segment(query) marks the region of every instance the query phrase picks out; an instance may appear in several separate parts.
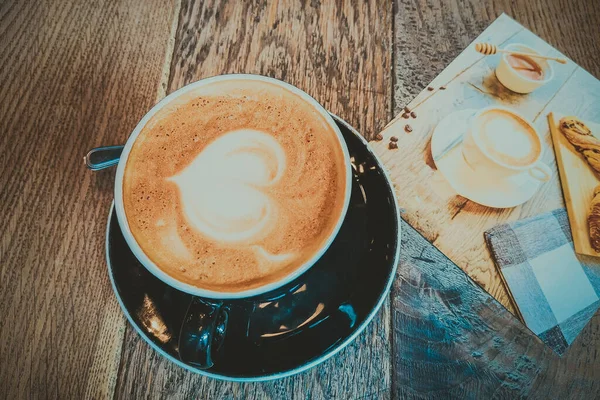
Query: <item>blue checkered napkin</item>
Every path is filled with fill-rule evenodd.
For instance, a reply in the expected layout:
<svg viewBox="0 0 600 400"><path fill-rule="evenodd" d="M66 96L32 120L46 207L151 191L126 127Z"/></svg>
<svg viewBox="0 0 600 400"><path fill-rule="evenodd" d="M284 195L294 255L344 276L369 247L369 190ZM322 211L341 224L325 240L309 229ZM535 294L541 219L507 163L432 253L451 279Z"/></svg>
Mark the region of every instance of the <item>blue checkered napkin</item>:
<svg viewBox="0 0 600 400"><path fill-rule="evenodd" d="M497 226L484 233L485 238L493 258L526 325L558 354L562 355L589 321L600 306L600 258L595 261L590 257L586 257L585 264L574 251L567 213L563 208L537 216Z"/></svg>

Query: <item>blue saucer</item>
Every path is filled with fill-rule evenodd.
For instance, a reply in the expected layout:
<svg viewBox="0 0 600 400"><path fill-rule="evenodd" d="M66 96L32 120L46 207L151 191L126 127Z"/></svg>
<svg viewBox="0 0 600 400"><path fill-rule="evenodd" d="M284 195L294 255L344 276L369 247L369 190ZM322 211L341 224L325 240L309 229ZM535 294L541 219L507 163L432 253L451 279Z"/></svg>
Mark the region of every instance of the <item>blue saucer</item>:
<svg viewBox="0 0 600 400"><path fill-rule="evenodd" d="M224 302L229 311L229 320L224 340L218 351L213 354L214 365L208 369L201 369L182 361L178 348L180 329L192 296L172 288L156 278L139 263L125 242L112 207L108 218L106 250L109 274L116 296L127 318L143 339L162 355L181 366L198 373L220 379L243 381L255 381L281 378L301 372L326 360L350 343L371 321L387 296L394 277L399 257L400 223L397 205L392 186L380 163L361 136L350 125L333 115L346 141L353 166L353 186L349 208L343 224L334 242L320 260L304 274L289 284L277 290L252 298Z"/></svg>

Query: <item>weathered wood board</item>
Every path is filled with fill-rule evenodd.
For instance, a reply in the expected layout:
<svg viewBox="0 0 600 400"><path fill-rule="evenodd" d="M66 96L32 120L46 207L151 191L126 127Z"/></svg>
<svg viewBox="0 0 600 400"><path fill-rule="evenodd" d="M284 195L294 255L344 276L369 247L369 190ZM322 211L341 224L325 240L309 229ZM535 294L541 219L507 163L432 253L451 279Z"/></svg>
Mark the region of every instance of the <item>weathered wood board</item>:
<svg viewBox="0 0 600 400"><path fill-rule="evenodd" d="M562 56L557 50L507 16L503 14L491 25L428 85L432 90L426 88L407 106L417 116L405 118L402 111L383 131L384 141L372 143L390 171L394 183L400 188L400 204L406 211L403 217L480 285L508 308L514 310L509 295L493 262L484 240L483 233L496 225L532 216L564 206L564 202L546 116L552 108L589 116L600 109L589 105L599 95L594 93L597 80L570 60L564 65L554 63L554 79L528 95L515 93L505 88L496 78L495 71L500 55L484 56L474 50L474 42L488 42L502 46L511 43L525 43L545 55ZM533 197L520 206L509 208L492 208L481 205L457 194L436 167L432 159L430 146L432 132L441 119L457 110L480 109L492 105L504 106L513 109L531 121L542 137L544 150L543 160L553 171L550 181L542 184ZM388 151L387 142L392 135L399 138L397 151ZM578 91L586 93L578 98L574 93Z"/></svg>

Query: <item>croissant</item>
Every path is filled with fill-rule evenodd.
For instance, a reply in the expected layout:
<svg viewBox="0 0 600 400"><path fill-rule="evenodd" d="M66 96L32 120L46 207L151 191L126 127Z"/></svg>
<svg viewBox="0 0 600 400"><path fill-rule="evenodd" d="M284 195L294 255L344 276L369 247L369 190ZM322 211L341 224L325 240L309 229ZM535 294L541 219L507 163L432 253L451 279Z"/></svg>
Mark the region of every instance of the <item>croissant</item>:
<svg viewBox="0 0 600 400"><path fill-rule="evenodd" d="M590 245L596 252L600 252L600 184L594 190L593 197L592 199L588 216L588 224L590 240Z"/></svg>
<svg viewBox="0 0 600 400"><path fill-rule="evenodd" d="M568 140L575 148L579 152L583 155L588 163L595 172L600 173L600 140L593 136L590 129L581 121L575 117L565 117L560 120L559 125L560 130Z"/></svg>

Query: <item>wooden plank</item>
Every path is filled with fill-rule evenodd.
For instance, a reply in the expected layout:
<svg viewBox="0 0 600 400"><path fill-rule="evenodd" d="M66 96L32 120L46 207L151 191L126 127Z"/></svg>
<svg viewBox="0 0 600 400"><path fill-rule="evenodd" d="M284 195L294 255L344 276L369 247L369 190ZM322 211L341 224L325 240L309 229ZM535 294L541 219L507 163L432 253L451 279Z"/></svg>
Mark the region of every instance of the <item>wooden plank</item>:
<svg viewBox="0 0 600 400"><path fill-rule="evenodd" d="M114 389L124 322L106 276L103 239L106 213L112 194L112 171L92 174L82 169L79 157L92 146L121 143L153 102L161 74L170 75L170 67L161 71L176 3L107 1L102 4L48 1L0 3L0 92L4 99L0 106L1 187L0 290L0 365L0 395L9 398L107 398ZM452 273L452 264L440 263L441 269L425 275L418 264L405 263L394 292L394 330L382 326L390 317L389 305L358 341L324 366L290 379L263 384L232 385L190 377L166 362L128 331L123 359L123 375L132 371L126 360L145 365L130 380L119 382L119 396L176 397L343 397L384 398L389 396L389 356L394 359L394 395L410 398L449 397L450 386L436 383L440 377L453 373L458 387L454 392L471 398L491 384L496 398L508 393L535 398L592 398L599 390L600 317L597 313L563 359L551 358L538 341L522 335L523 327L503 316L501 307L484 307L476 321L458 318L468 310L491 302L463 275ZM300 86L371 136L389 121L391 39L386 24L391 23L388 6L339 5L306 4L298 22L298 5L289 6L289 16L266 21L259 36L256 17L280 14L288 2L248 5L229 25L219 12L235 4L211 2L206 23L188 19L189 38L176 42L188 53L179 71L192 79L212 62L223 62L223 69L209 70L209 74L235 71L271 73ZM399 0L395 3L395 110L406 104L504 9L596 76L600 75L600 32L598 3L585 0L512 2L508 0L486 2ZM427 320L436 316L423 312L435 301L449 310L441 315L450 322L441 330L428 330ZM457 340L440 351L454 351L440 362L434 351L423 350L435 334ZM210 23L201 44L206 44L227 25L228 38L221 36L214 46L199 47L193 36ZM467 377L461 379L457 365L446 361L458 358L462 353L482 362L473 375L470 358L459 365ZM303 49L286 42L292 28L304 32ZM397 298L413 279L423 283L419 292ZM444 275L457 284L448 291L437 283ZM465 329L462 336L446 330L457 322ZM488 341L491 345L479 357L477 343ZM506 348L496 337L516 344ZM266 32L269 25L276 37L270 40ZM530 381L531 370L541 373ZM212 49L209 58L201 49ZM370 360L364 364L349 359ZM497 374L484 369L488 364Z"/></svg>
<svg viewBox="0 0 600 400"><path fill-rule="evenodd" d="M396 72L405 75L416 75L415 79L397 79L404 84L396 89L395 98L396 102L394 110L396 118L387 125L390 125L402 116L402 108L410 103L414 106L423 102L435 95L444 94L444 92L424 90L427 86L438 88L459 77L467 68L483 61L482 55L470 49L465 50L473 40L483 42L502 43L524 28L505 15L494 21L496 28L493 32L482 32L478 37L477 34L487 28L488 23L481 21L461 27L460 31L467 30L458 36L454 26L447 27L431 15L427 20L419 22L429 25L425 31L415 30L406 22L412 22L412 19L398 18L396 22L396 46L401 47L408 46L419 40L419 51L409 55L428 67L415 68L412 63L408 63L409 57L396 57ZM435 22L440 22L439 29L434 28ZM460 53L461 59L456 59ZM409 31L403 35L402 31ZM431 46L430 41L436 45Z"/></svg>
<svg viewBox="0 0 600 400"><path fill-rule="evenodd" d="M389 152L383 143L378 143L374 147L390 171L392 180L404 188L399 204L407 211L404 218L438 247L480 284L508 307L510 303L503 285L485 247L482 233L486 226L491 227L508 218L513 210L495 210L486 208L457 195L430 159L430 142L432 133L439 120L456 110L471 108L480 108L493 101L480 91L468 84L471 80L490 75L488 60L476 53L472 46L461 54L448 70L441 73L431 85L437 89L431 93L427 90L407 106L417 113L417 118L405 119L401 117L387 127L383 133L384 137L396 136L400 138L398 152ZM523 27L506 17L480 35L479 41L489 41L493 43L503 43L522 32ZM406 134L403 127L409 123L413 132ZM447 90L437 90L444 84Z"/></svg>
<svg viewBox="0 0 600 400"><path fill-rule="evenodd" d="M169 92L198 79L222 73L257 73L282 79L303 89L330 110L348 121L368 136L380 130L391 117L391 4L383 6L374 2L313 2L304 4L294 1L244 3L214 0L205 2L182 2L179 27L171 66ZM116 397L125 398L153 397L204 398L238 397L243 398L389 398L391 387L390 309L387 301L380 312L362 335L343 351L323 364L297 376L273 382L245 384L217 381L183 370L158 355L131 329L127 330Z"/></svg>
<svg viewBox="0 0 600 400"><path fill-rule="evenodd" d="M0 232L0 316L0 398L107 398L114 392L124 332L125 321L110 287L104 256L104 236L107 214L113 194L113 172L91 173L83 167L82 156L92 147L103 144L122 143L144 113L154 102L173 12L173 3L161 1L135 2L115 0L105 2L101 7L75 1L3 2L0 6L0 96L0 149L2 153L0 181Z"/></svg>
<svg viewBox="0 0 600 400"><path fill-rule="evenodd" d="M446 2L438 0L424 2L420 0L396 0L394 28L394 67L396 74L394 100L394 115L398 114L402 108L412 100L443 70L492 22L503 13L515 19L540 36L551 45L558 49L585 69L598 75L598 65L600 65L600 41L589 39L600 37L600 25L596 23L599 12L597 3L586 0L535 0L524 2L516 2L509 0L469 2L455 1ZM579 30L575 27L586 27Z"/></svg>
<svg viewBox="0 0 600 400"><path fill-rule="evenodd" d="M562 117L569 115L576 116L584 121L596 135L600 137L600 82L584 70L578 69L569 81L545 109L542 114L548 115L548 122L559 169L561 181L570 222L575 249L577 253L592 256L599 256L590 244L587 220L594 189L600 182L598 178L580 153L576 151L559 129L557 125Z"/></svg>
<svg viewBox="0 0 600 400"><path fill-rule="evenodd" d="M397 279L392 290L392 315L394 363L393 390L394 397L412 399L463 398L594 398L599 391L600 371L597 367L600 345L600 312L596 314L564 356L558 357L451 262L407 224L403 224L403 251ZM394 34L396 87L394 109L396 114L415 96L489 24L504 10L596 76L600 76L600 40L589 40L600 37L599 25L592 23L600 13L598 6L584 0L568 2L560 0L519 2L502 1L472 2L455 2L407 0L399 0L396 5ZM491 293L498 299L505 298L502 285ZM589 26L591 30L561 29L567 26Z"/></svg>
<svg viewBox="0 0 600 400"><path fill-rule="evenodd" d="M389 119L391 90L391 5L382 6L375 1L357 2L348 0L332 4L317 1L304 4L287 0L241 5L236 1L214 1L204 3L183 2L182 14L177 45L173 59L169 92L200 78L227 73L257 73L281 79L302 89L315 98L328 110L340 116L369 138L381 130Z"/></svg>
<svg viewBox="0 0 600 400"><path fill-rule="evenodd" d="M407 223L403 223L402 254L397 278L394 284L392 300L394 336L394 395L400 398L593 398L600 390L600 370L594 366L600 361L600 313L596 315L564 357L560 358L487 293L477 286L454 264Z"/></svg>

